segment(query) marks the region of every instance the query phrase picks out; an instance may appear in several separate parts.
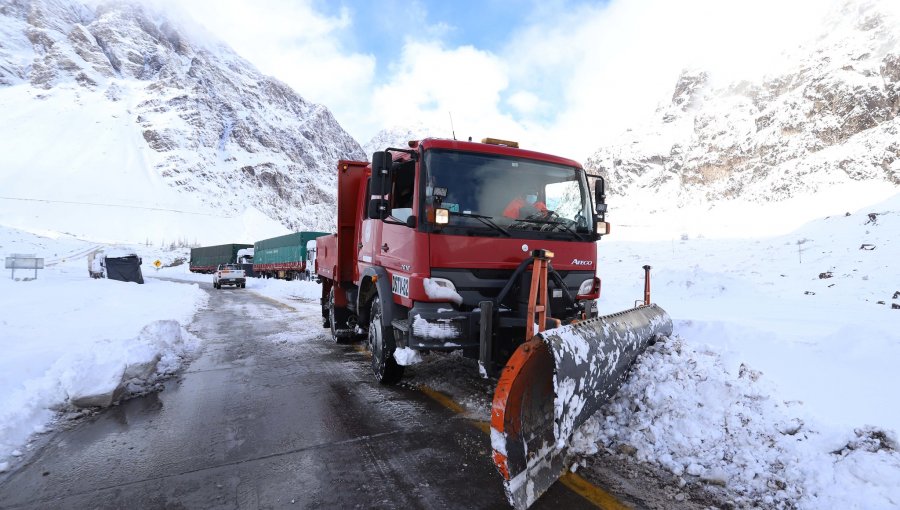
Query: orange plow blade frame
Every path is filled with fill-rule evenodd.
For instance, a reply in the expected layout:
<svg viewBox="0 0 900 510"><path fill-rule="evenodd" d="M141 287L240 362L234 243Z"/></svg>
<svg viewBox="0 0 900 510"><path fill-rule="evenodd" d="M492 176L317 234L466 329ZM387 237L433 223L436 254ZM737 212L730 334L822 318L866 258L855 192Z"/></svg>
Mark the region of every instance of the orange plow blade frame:
<svg viewBox="0 0 900 510"><path fill-rule="evenodd" d="M509 502L515 509L527 509L560 477L565 469L567 445L575 430L613 396L624 381L637 356L657 338L672 335L672 321L663 309L653 304L548 330L536 335L517 349L503 368L495 391L491 414L491 437L494 461L502 477Z"/></svg>

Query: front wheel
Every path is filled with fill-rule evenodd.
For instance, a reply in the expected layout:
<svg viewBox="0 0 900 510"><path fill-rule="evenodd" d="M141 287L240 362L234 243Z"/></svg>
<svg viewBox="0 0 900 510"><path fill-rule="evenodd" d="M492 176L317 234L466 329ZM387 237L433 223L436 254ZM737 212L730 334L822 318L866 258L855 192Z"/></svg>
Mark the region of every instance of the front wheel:
<svg viewBox="0 0 900 510"><path fill-rule="evenodd" d="M393 329L389 324L385 328L383 317L382 306L379 298L377 295L373 301L371 311L371 321L369 325L368 341L372 356L372 371L379 383L386 384L395 384L402 379L405 367L397 364L393 356L396 346L393 334Z"/></svg>
<svg viewBox="0 0 900 510"><path fill-rule="evenodd" d="M335 343L346 343L350 338L349 332L346 330L341 330L337 328L335 305L335 290L333 285L329 293L327 305L328 317L328 321L330 328L332 339Z"/></svg>

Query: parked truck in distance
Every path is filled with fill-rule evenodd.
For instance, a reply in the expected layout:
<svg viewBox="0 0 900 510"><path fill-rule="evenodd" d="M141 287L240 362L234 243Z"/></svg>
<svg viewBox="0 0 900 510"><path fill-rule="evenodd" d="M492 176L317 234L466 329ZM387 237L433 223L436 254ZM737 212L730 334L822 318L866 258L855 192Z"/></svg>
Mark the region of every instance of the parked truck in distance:
<svg viewBox="0 0 900 510"><path fill-rule="evenodd" d="M307 270L307 244L311 241L328 233L320 232L303 231L258 241L254 244L253 271L258 277L283 279L287 280L306 279L308 275Z"/></svg>
<svg viewBox="0 0 900 510"><path fill-rule="evenodd" d="M194 273L213 274L221 264L233 264L238 263L238 252L243 249L253 248L253 245L247 244L226 244L222 245L192 248L190 253L189 270Z"/></svg>
<svg viewBox="0 0 900 510"><path fill-rule="evenodd" d="M311 281L317 279L316 270L316 263L317 241L314 239L307 242L307 249L306 279Z"/></svg>
<svg viewBox="0 0 900 510"><path fill-rule="evenodd" d="M244 271L247 277L255 277L256 275L253 269L254 248L245 248L238 250L236 263L239 264Z"/></svg>

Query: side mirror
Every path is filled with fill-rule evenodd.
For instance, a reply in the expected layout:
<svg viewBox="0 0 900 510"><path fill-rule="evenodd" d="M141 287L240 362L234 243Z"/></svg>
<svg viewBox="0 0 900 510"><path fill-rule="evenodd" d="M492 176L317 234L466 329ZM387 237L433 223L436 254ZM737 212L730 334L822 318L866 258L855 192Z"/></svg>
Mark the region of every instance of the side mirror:
<svg viewBox="0 0 900 510"><path fill-rule="evenodd" d="M410 215L406 220L406 226L410 228L416 228L417 224L417 217L413 215Z"/></svg>
<svg viewBox="0 0 900 510"><path fill-rule="evenodd" d="M369 200L368 204L367 217L374 219L384 219L387 215L389 204L387 200L379 198L374 198Z"/></svg>
<svg viewBox="0 0 900 510"><path fill-rule="evenodd" d="M390 193L391 179L392 159L389 152L374 152L372 156L372 176L370 182L370 191L371 195L376 195L383 196Z"/></svg>
<svg viewBox="0 0 900 510"><path fill-rule="evenodd" d="M603 177L597 176L597 179L595 183L595 197L596 211L602 221L603 217L604 219L607 208L605 201L605 181Z"/></svg>

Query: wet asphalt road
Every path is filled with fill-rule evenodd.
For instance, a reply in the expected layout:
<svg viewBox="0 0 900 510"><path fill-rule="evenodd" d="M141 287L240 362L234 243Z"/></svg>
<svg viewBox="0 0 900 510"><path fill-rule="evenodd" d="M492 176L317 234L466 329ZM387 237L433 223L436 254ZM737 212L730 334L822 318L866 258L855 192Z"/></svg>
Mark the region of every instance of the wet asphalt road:
<svg viewBox="0 0 900 510"><path fill-rule="evenodd" d="M199 312L188 329L204 341L202 352L178 377L168 380L163 391L127 401L50 436L30 459L0 481L0 508L122 508L238 508L381 508L385 509L508 508L498 474L490 460L490 438L465 418L446 409L412 387L384 387L371 380L366 355L353 346L334 345L322 327L315 303L298 303L296 309L262 298L246 289L213 290L210 284L203 285L211 294L209 307ZM594 508L588 502L557 483L532 508Z"/></svg>

